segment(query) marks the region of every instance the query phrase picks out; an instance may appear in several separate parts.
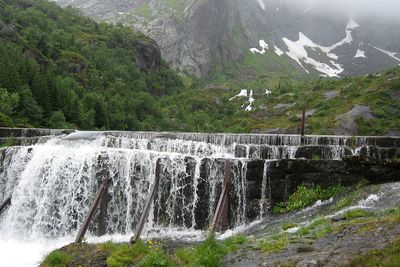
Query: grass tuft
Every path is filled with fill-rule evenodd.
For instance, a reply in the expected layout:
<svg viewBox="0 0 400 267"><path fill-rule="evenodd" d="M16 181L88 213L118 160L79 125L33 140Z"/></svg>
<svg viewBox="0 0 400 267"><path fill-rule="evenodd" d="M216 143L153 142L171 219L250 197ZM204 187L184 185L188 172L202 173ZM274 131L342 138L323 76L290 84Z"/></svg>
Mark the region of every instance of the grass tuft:
<svg viewBox="0 0 400 267"><path fill-rule="evenodd" d="M261 241L260 246L261 251L268 253L277 252L281 251L286 248L289 243L288 235L286 234L278 234L278 235L270 237L267 238Z"/></svg>
<svg viewBox="0 0 400 267"><path fill-rule="evenodd" d="M354 209L346 212L345 215L346 220L358 218L369 217L373 215L373 213L362 209Z"/></svg>
<svg viewBox="0 0 400 267"><path fill-rule="evenodd" d="M71 261L71 257L66 253L58 250L56 250L47 255L42 265L42 266L47 267L64 267L68 265Z"/></svg>

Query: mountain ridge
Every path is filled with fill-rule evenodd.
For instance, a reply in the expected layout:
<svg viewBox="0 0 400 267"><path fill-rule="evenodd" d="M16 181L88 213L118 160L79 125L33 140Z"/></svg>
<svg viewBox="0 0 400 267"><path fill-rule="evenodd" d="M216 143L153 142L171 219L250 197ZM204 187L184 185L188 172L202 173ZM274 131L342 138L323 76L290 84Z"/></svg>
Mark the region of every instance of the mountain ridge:
<svg viewBox="0 0 400 267"><path fill-rule="evenodd" d="M275 52L270 50L275 47L282 51L281 59L274 63L282 73L295 71L303 75L311 72L315 76L355 76L374 73L399 64L400 58L393 53L400 52L400 26L399 21L359 15L355 17L342 11L336 11L331 14L318 5L312 5L307 0L303 4L291 5L289 1L269 1L265 3L261 0L246 1L242 0L218 0L184 1L174 0L165 1L153 0L119 1L118 5L108 2L80 0L76 1L66 0L58 0L62 6L71 4L81 9L84 13L101 20L122 23L138 29L148 34L159 43L164 57L174 68L178 68L184 73L203 77L212 75L216 71L220 71L233 62L242 62L248 56L247 52L256 49L262 51L258 44L263 39L270 49L266 53ZM347 28L349 21L356 23L351 28ZM288 62L292 68L288 71L284 66ZM364 56L355 57L360 49ZM109 7L107 13L103 10L105 5ZM328 55L334 53L337 57L332 58ZM296 56L295 50L302 49ZM268 62L268 57L260 59ZM330 52L325 53L330 46ZM333 44L340 44L333 48ZM253 56L264 56L258 54Z"/></svg>

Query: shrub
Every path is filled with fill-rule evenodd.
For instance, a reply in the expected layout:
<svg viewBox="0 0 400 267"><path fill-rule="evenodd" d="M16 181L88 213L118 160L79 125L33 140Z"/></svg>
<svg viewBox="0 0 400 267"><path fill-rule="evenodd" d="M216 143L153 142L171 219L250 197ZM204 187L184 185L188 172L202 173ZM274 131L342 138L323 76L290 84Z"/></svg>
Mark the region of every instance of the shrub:
<svg viewBox="0 0 400 267"><path fill-rule="evenodd" d="M344 187L340 186L334 186L323 190L320 186L313 188L308 188L303 185L298 187L296 192L289 196L288 201L279 203L273 208L273 213L282 213L289 212L302 209L314 203L318 200L326 200L344 191Z"/></svg>
<svg viewBox="0 0 400 267"><path fill-rule="evenodd" d="M12 119L8 116L2 113L0 113L0 127L14 127L14 123Z"/></svg>
<svg viewBox="0 0 400 267"><path fill-rule="evenodd" d="M223 256L227 253L227 250L222 245L218 243L214 236L210 236L200 245L195 248L195 251L196 255L195 260L200 266L215 267L220 266L220 261Z"/></svg>
<svg viewBox="0 0 400 267"><path fill-rule="evenodd" d="M63 267L68 265L71 261L71 257L64 252L56 250L56 251L51 252L45 259L43 263L43 266L46 267Z"/></svg>

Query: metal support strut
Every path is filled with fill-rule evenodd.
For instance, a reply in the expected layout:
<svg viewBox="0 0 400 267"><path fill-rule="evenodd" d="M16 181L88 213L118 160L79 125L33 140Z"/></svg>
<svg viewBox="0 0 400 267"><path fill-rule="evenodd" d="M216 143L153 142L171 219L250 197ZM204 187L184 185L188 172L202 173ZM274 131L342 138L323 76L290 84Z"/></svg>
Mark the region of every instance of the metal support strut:
<svg viewBox="0 0 400 267"><path fill-rule="evenodd" d="M141 233L146 222L148 217L150 208L155 194L158 188L159 183L160 179L161 165L161 159L158 159L156 163L155 175L155 179L151 189L147 197L145 205L141 215L141 217L137 225L133 236L131 239L131 243L135 243L136 241L140 239Z"/></svg>
<svg viewBox="0 0 400 267"><path fill-rule="evenodd" d="M87 217L85 220L83 225L78 234L76 238L75 243L81 243L86 233L89 226L89 224L96 212L97 208L105 194L111 181L111 180L105 172L107 171L103 170L102 177L102 182L96 196L95 200L90 209Z"/></svg>
<svg viewBox="0 0 400 267"><path fill-rule="evenodd" d="M303 137L305 134L305 125L306 115L305 117L306 113L305 115L306 111L305 113L306 108L304 106L302 110L301 126L301 136Z"/></svg>
<svg viewBox="0 0 400 267"><path fill-rule="evenodd" d="M7 206L11 205L11 196L7 198L6 199L1 205L0 208L0 215L1 215Z"/></svg>
<svg viewBox="0 0 400 267"><path fill-rule="evenodd" d="M216 211L213 218L212 222L210 226L210 234L214 234L218 226L227 227L228 225L227 221L228 205L228 199L230 183L231 169L231 163L230 161L226 161L223 188L219 200Z"/></svg>

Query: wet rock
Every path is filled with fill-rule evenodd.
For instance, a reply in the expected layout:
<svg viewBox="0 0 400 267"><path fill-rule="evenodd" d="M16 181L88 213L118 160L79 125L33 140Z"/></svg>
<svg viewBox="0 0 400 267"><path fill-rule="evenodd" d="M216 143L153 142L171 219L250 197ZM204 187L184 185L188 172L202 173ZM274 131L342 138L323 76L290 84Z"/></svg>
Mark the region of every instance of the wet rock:
<svg viewBox="0 0 400 267"><path fill-rule="evenodd" d="M342 215L340 216L336 216L331 218L332 223L333 222L337 222L346 220L346 217Z"/></svg>
<svg viewBox="0 0 400 267"><path fill-rule="evenodd" d="M400 136L400 131L389 131L384 135L387 136Z"/></svg>
<svg viewBox="0 0 400 267"><path fill-rule="evenodd" d="M310 117L314 115L314 113L318 110L315 109L305 112L305 117L307 117L305 118ZM302 118L302 114L297 114L296 117L298 118Z"/></svg>
<svg viewBox="0 0 400 267"><path fill-rule="evenodd" d="M144 37L134 41L134 45L136 50L136 62L141 70L145 72L151 72L155 71L159 69L161 65L161 53L160 49L155 41L149 38Z"/></svg>
<svg viewBox="0 0 400 267"><path fill-rule="evenodd" d="M281 103L277 104L274 108L275 110L280 111L284 111L296 105L296 103L286 104Z"/></svg>
<svg viewBox="0 0 400 267"><path fill-rule="evenodd" d="M101 249L96 245L84 243L80 244L71 244L64 247L58 250L67 253L71 257L71 261L68 266L91 266L106 267L108 266L106 261L111 253L111 249ZM43 263L39 266L45 266Z"/></svg>
<svg viewBox="0 0 400 267"><path fill-rule="evenodd" d="M247 147L244 145L236 145L235 148L235 157L244 158L247 156Z"/></svg>
<svg viewBox="0 0 400 267"><path fill-rule="evenodd" d="M296 249L297 253L306 253L314 251L316 249L312 246L308 246L304 245L306 246L301 246Z"/></svg>
<svg viewBox="0 0 400 267"><path fill-rule="evenodd" d="M400 91L389 91L390 96L395 99L398 100L400 100Z"/></svg>
<svg viewBox="0 0 400 267"><path fill-rule="evenodd" d="M317 160L324 159L331 159L338 156L341 158L345 156L351 156L352 154L350 148L346 147L342 147L341 150L333 150L331 147L327 146L302 146L304 147L299 147L295 155L296 158L317 159ZM334 154L336 151L337 155Z"/></svg>
<svg viewBox="0 0 400 267"><path fill-rule="evenodd" d="M338 96L339 96L340 92L341 91L335 90L331 90L333 91L329 91L324 94L325 100L329 100Z"/></svg>
<svg viewBox="0 0 400 267"><path fill-rule="evenodd" d="M336 120L338 123L334 130L335 135L353 135L357 133L358 127L356 121L355 123L356 118L360 117L366 120L368 120L374 118L371 112L370 106L355 105L353 109L346 113L341 115L336 116Z"/></svg>

